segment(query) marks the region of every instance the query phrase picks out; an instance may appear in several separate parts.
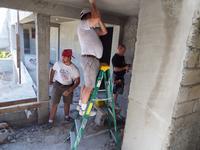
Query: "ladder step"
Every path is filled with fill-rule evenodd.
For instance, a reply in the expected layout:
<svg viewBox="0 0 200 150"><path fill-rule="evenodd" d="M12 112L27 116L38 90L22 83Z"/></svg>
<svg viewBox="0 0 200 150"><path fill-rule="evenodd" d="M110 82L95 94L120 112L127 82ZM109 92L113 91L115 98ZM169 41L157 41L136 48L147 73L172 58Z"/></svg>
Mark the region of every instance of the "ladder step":
<svg viewBox="0 0 200 150"><path fill-rule="evenodd" d="M70 137L71 149L72 149L75 141L76 135L75 137L75 132L71 131L70 132Z"/></svg>
<svg viewBox="0 0 200 150"><path fill-rule="evenodd" d="M81 126L81 120L79 119L75 119L75 120L76 133L78 133Z"/></svg>
<svg viewBox="0 0 200 150"><path fill-rule="evenodd" d="M113 99L111 98L100 98L96 99L93 99L93 101L108 101Z"/></svg>
<svg viewBox="0 0 200 150"><path fill-rule="evenodd" d="M109 107L108 110L108 111L113 118L114 120L114 116L112 111Z"/></svg>
<svg viewBox="0 0 200 150"><path fill-rule="evenodd" d="M108 90L104 89L102 89L97 91L101 92L106 92Z"/></svg>
<svg viewBox="0 0 200 150"><path fill-rule="evenodd" d="M118 143L117 139L116 135L117 137L116 132L115 134L111 128L110 133L112 137L116 144L117 143Z"/></svg>

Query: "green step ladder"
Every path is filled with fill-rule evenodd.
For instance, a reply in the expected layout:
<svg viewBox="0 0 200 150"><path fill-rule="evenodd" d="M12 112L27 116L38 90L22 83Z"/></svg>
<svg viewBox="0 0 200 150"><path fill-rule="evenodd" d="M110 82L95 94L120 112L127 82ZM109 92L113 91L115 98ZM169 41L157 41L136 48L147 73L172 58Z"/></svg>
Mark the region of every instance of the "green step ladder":
<svg viewBox="0 0 200 150"><path fill-rule="evenodd" d="M91 111L94 106L94 104L97 100L97 95L99 91L101 91L105 92L106 98L102 101L105 101L105 108L107 109L106 113L107 115L108 123L110 134L114 140L115 141L116 149L116 150L120 150L121 148L121 138L120 133L117 126L116 116L115 109L115 103L113 98L112 85L112 80L110 76L110 67L106 65L104 65L100 67L100 70L97 79L95 87L93 90L93 91L88 102L87 108L84 115L79 119L77 117L75 120L74 127L71 129L70 134L70 138L71 150L77 150L81 139L83 136L85 128L87 124L88 120L90 116L89 115ZM101 85L103 81L105 89L103 90L99 90L99 89Z"/></svg>

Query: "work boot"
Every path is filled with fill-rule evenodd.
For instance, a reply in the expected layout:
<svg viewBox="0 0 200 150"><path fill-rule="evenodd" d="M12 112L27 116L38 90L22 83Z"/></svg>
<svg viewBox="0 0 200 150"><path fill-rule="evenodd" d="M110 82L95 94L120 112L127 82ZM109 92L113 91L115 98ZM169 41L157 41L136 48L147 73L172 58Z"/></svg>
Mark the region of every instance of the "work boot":
<svg viewBox="0 0 200 150"><path fill-rule="evenodd" d="M53 128L53 123L48 122L45 128L45 129L49 129Z"/></svg>
<svg viewBox="0 0 200 150"><path fill-rule="evenodd" d="M64 118L64 122L69 123L73 120L69 115L68 117L66 117Z"/></svg>
<svg viewBox="0 0 200 150"><path fill-rule="evenodd" d="M92 110L89 115L91 117L95 116L96 115L96 111L94 111ZM79 111L79 115L82 116L85 114L85 110L80 109L82 110Z"/></svg>
<svg viewBox="0 0 200 150"><path fill-rule="evenodd" d="M81 106L79 105L77 105L76 108L77 111L80 111L81 110Z"/></svg>

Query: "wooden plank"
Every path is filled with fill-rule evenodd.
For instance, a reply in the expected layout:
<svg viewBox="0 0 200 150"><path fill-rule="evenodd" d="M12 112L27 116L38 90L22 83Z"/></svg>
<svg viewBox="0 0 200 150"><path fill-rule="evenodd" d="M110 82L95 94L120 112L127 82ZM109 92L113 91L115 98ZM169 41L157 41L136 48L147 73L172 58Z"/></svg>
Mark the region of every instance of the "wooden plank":
<svg viewBox="0 0 200 150"><path fill-rule="evenodd" d="M0 108L3 107L14 105L20 104L33 102L37 102L37 98L33 98L29 99L25 99L12 101L4 102L0 102Z"/></svg>
<svg viewBox="0 0 200 150"><path fill-rule="evenodd" d="M41 107L43 105L48 103L50 101L44 101L40 102L34 102L21 104L9 106L3 107L0 108L0 114L9 113L13 112L22 111L28 109L32 109Z"/></svg>

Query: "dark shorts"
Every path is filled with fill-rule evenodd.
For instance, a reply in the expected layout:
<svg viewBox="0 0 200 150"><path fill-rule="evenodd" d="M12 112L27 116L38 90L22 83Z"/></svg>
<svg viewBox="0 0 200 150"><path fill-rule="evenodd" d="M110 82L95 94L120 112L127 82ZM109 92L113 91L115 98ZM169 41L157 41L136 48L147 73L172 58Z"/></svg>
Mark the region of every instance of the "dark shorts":
<svg viewBox="0 0 200 150"><path fill-rule="evenodd" d="M61 97L63 97L63 102L69 104L73 103L72 102L73 97L73 93L72 93L67 96L63 96L63 92L68 89L71 85L63 85L60 83L56 81L56 82L53 83L53 86L51 94L51 99L54 105L55 104L59 104Z"/></svg>
<svg viewBox="0 0 200 150"><path fill-rule="evenodd" d="M114 84L113 89L113 94L123 94L124 88L124 82L122 79L122 82L118 84Z"/></svg>
<svg viewBox="0 0 200 150"><path fill-rule="evenodd" d="M113 90L113 94L123 94L124 88L124 78L120 77L119 77L113 73L113 83L114 81ZM116 81L120 81L118 80L122 81L120 83L116 83Z"/></svg>

